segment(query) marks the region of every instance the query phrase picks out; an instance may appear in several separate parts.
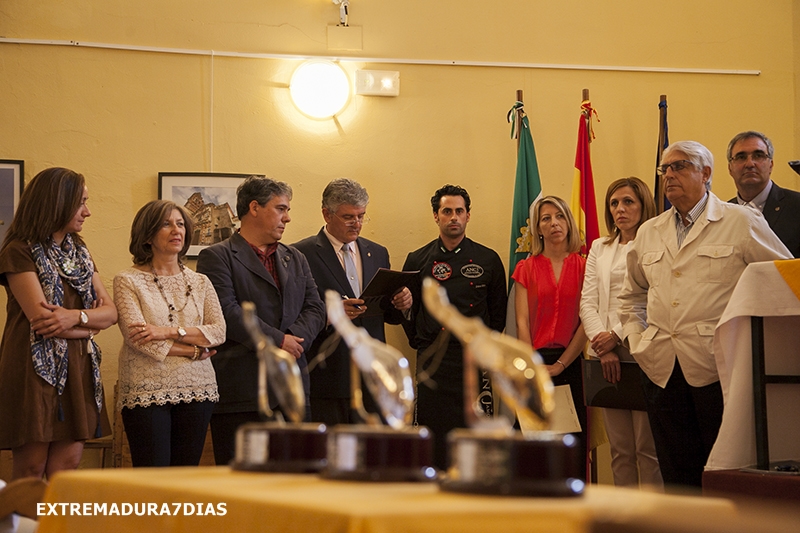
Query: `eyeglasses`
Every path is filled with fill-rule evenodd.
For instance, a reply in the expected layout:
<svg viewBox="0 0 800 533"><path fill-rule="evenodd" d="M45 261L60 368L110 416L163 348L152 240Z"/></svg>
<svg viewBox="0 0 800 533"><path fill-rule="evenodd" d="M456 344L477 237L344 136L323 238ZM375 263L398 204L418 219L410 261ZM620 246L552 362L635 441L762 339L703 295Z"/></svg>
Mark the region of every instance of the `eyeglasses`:
<svg viewBox="0 0 800 533"><path fill-rule="evenodd" d="M349 227L353 227L358 224L362 225L369 223L370 219L365 213L358 215L346 215L343 217L333 213L338 219L342 221L345 226Z"/></svg>
<svg viewBox="0 0 800 533"><path fill-rule="evenodd" d="M732 156L728 161L738 164L744 164L750 157L756 163L762 163L766 161L771 159L769 155L765 152L761 150L756 150L752 152L740 152Z"/></svg>
<svg viewBox="0 0 800 533"><path fill-rule="evenodd" d="M675 172L679 172L683 170L689 166L694 166L694 163L688 160L677 160L677 161L659 166L656 169L657 174L662 176L666 174L669 169L671 169Z"/></svg>

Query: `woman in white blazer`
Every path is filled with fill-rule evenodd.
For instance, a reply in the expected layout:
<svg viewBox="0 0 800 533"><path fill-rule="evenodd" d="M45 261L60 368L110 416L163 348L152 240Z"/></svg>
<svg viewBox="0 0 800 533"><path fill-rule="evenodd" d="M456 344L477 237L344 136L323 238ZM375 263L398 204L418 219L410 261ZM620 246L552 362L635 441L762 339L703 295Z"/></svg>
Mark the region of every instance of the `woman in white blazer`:
<svg viewBox="0 0 800 533"><path fill-rule="evenodd" d="M618 303L617 296L622 287L626 271L626 258L628 245L635 237L640 224L656 215L652 194L646 184L636 177L615 180L608 188L605 203L605 219L609 236L594 240L588 257L580 307L580 316L590 343L589 355L600 359L605 379L611 383L617 383L621 376L620 361L634 361L627 349L621 345L622 329L617 313ZM605 425L610 444L614 481L616 486L663 485L647 413L643 411L603 409Z"/></svg>

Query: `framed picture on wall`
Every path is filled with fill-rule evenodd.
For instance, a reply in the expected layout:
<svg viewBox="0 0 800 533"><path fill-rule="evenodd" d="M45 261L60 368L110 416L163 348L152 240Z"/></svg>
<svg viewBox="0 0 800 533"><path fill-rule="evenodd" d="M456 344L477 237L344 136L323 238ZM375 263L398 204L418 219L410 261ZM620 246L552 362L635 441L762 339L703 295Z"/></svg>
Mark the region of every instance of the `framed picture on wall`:
<svg viewBox="0 0 800 533"><path fill-rule="evenodd" d="M12 220L19 203L20 198L24 185L24 162L21 160L10 160L0 159L0 244L4 241L7 230Z"/></svg>
<svg viewBox="0 0 800 533"><path fill-rule="evenodd" d="M192 235L186 237L192 241L187 254L190 257L196 257L202 249L210 245L223 241L239 228L239 220L236 214L236 189L250 174L218 173L159 172L159 198L171 200L187 209L192 216L195 227Z"/></svg>

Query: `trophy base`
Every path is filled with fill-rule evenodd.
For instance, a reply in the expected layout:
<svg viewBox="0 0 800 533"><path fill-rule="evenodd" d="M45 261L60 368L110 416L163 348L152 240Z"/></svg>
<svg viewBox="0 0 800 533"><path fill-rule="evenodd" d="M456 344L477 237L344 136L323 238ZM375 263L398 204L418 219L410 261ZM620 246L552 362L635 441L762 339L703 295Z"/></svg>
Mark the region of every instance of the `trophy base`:
<svg viewBox="0 0 800 533"><path fill-rule="evenodd" d="M487 435L464 429L450 431L448 436L451 467L439 486L443 491L503 495L518 495L553 497L565 497L578 496L583 493L585 473L575 438L571 435L546 435L536 439L527 439L518 434L513 436Z"/></svg>
<svg viewBox="0 0 800 533"><path fill-rule="evenodd" d="M390 482L432 481L436 476L436 470L433 466L432 453L432 436L429 430L424 427L396 430L383 426L353 425L339 425L328 431L328 463L321 476L329 479Z"/></svg>
<svg viewBox="0 0 800 533"><path fill-rule="evenodd" d="M317 473L326 466L326 425L313 423L299 424L286 424L274 422L244 424L237 429L236 438L236 454L232 466L233 470L294 473Z"/></svg>

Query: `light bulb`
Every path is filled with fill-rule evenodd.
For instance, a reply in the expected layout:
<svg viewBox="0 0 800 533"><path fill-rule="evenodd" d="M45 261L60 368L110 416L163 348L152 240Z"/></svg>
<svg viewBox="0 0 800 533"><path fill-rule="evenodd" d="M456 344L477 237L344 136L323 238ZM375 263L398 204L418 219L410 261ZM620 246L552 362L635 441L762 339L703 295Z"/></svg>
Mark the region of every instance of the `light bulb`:
<svg viewBox="0 0 800 533"><path fill-rule="evenodd" d="M302 112L311 117L321 119L333 116L340 112L348 101L350 90L348 77L342 68L330 61L324 60L311 60L300 65L293 74L290 83L290 94L295 104Z"/></svg>

